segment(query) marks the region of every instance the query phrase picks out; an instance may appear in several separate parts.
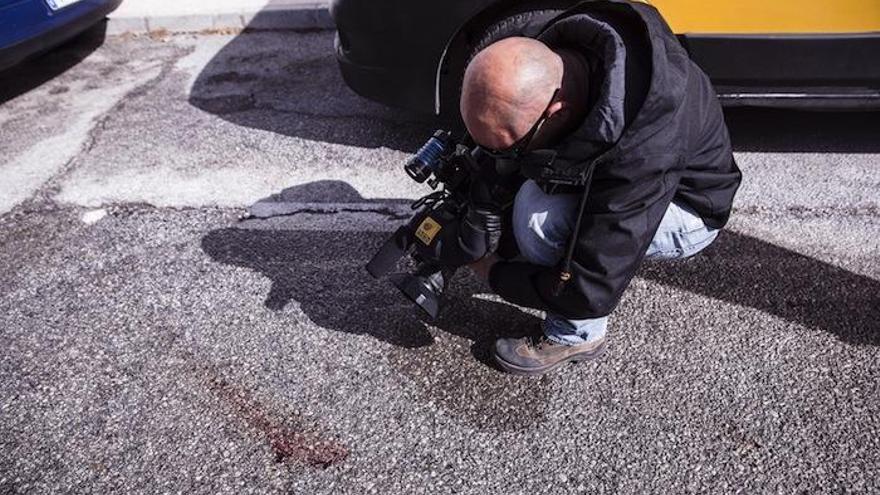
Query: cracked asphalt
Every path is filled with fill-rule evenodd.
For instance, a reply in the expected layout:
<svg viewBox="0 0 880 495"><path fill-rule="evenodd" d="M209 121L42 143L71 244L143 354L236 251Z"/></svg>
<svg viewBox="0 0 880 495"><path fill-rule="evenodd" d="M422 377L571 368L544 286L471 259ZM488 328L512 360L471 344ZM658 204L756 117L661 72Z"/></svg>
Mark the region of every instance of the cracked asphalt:
<svg viewBox="0 0 880 495"><path fill-rule="evenodd" d="M878 493L880 485L880 114L733 109L726 114L745 178L729 228L700 256L686 263L645 265L627 291L611 322L609 354L598 362L571 366L537 379L506 376L493 368L486 352L494 337L528 332L541 315L499 301L467 273L457 274L444 316L427 323L391 286L370 279L362 265L405 216L408 201L426 192L403 175L400 165L438 123L360 99L343 85L332 56L332 33L321 31L107 38L97 29L72 44L0 76L0 470L2 493L683 493Z"/></svg>

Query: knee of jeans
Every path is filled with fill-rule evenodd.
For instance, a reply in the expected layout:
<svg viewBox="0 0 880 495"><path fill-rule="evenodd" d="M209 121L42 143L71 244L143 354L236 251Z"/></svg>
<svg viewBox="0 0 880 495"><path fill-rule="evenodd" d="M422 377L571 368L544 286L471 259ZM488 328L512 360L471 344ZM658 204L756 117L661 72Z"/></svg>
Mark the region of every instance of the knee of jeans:
<svg viewBox="0 0 880 495"><path fill-rule="evenodd" d="M571 231L572 218L576 213L576 198L571 195L549 195L544 193L534 181L527 181L521 188L515 200L513 220L514 233L522 255L535 264L554 265L561 256Z"/></svg>
<svg viewBox="0 0 880 495"><path fill-rule="evenodd" d="M673 233L669 232L662 235L655 236L646 254L645 260L658 261L682 260L694 256L710 245L717 237L720 230L704 228L701 230L685 233Z"/></svg>
<svg viewBox="0 0 880 495"><path fill-rule="evenodd" d="M549 239L544 236L539 224L533 217L536 215L532 215L527 221L517 222L514 226L514 233L521 255L530 262L541 265L550 266L555 265L562 256L564 250L562 246Z"/></svg>
<svg viewBox="0 0 880 495"><path fill-rule="evenodd" d="M717 237L721 229L712 229L708 228L699 233L701 235L691 235L683 244L684 258L688 258L697 254L709 246Z"/></svg>

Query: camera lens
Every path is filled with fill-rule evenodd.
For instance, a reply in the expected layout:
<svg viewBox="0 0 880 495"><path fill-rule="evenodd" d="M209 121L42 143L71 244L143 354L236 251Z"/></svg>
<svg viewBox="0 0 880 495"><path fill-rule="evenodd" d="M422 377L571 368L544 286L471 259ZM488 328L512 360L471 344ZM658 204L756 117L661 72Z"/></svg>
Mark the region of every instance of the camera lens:
<svg viewBox="0 0 880 495"><path fill-rule="evenodd" d="M412 275L404 273L394 274L390 276L391 282L408 298L434 319L438 316L440 308L440 301L443 291L443 276L439 273L427 276L419 275Z"/></svg>
<svg viewBox="0 0 880 495"><path fill-rule="evenodd" d="M440 159L446 149L449 138L449 132L438 130L404 166L405 170L410 177L417 182L422 183L428 179L437 167Z"/></svg>

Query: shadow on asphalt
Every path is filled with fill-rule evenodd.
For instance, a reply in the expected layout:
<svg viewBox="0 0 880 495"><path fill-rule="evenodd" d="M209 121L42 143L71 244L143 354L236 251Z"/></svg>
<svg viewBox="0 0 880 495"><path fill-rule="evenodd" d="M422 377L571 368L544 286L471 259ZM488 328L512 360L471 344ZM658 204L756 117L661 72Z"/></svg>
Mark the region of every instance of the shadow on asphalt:
<svg viewBox="0 0 880 495"><path fill-rule="evenodd" d="M880 345L880 281L870 278L777 246L756 238L725 230L712 245L689 261L676 263L646 263L638 275L653 281L686 290L732 304L751 308L806 327L829 332L841 340L853 344Z"/></svg>
<svg viewBox="0 0 880 495"><path fill-rule="evenodd" d="M389 232L362 232L299 230L259 230L255 228L231 228L212 231L202 239L202 249L215 261L256 270L274 282L264 304L268 309L281 310L291 301L299 302L304 312L318 325L347 333L367 334L400 347L423 347L433 340L425 328L424 315L385 280L378 281L367 275L365 263L388 237L393 224L389 223ZM465 273L456 276L446 296L446 303L460 308L454 312L443 311L439 319L429 324L472 341L472 354L484 363L494 365L489 356L490 346L498 337L522 336L537 329L537 319L512 306L470 297L481 290L481 285ZM282 208L288 204L311 205L306 213L321 214L320 203L345 203L362 205L412 202L404 199L365 199L345 181L322 180L287 188L280 193L256 203L264 206L266 217L291 215ZM393 216L398 212L387 212L390 221L406 219ZM278 201L279 210L272 212L272 203ZM488 329L478 333L474 328ZM480 319L488 313L492 318Z"/></svg>
<svg viewBox="0 0 880 495"><path fill-rule="evenodd" d="M423 327L428 323L472 341L471 353L479 360L494 367L494 362L490 357L491 344L499 337L523 336L538 329L536 319L509 305L471 298L473 294L480 291L482 285L465 275L458 275L447 296L447 303L466 309L460 317L445 310L437 321L429 321L384 280L380 282L365 275L365 262L389 236L390 232L360 232L353 235L369 237L366 242L349 239L353 234L336 231L292 231L278 230L260 231L245 228L216 231L204 238L202 247L214 260L258 270L274 282L264 305L269 309L281 310L292 300L303 303L303 309L315 323L349 333L369 334L381 340L403 347L420 347L432 343L432 338ZM409 219L411 199L365 199L347 182L336 180L320 180L287 188L277 194L259 201L250 210L260 219L303 212L303 205L308 205L305 214L337 213L338 209L322 210L322 203L360 205L363 209L373 204L381 207L371 212L387 215L389 221ZM308 252L314 246L344 248L330 254L325 249L315 253L315 259L303 258L307 266L332 269L331 257L343 261L346 270L315 276L315 284L307 284L301 274L286 275L272 261L267 265L246 260L236 254L235 243L247 250L264 253L263 261L275 259L277 252L288 252L284 246L295 243ZM342 290L352 291L346 298L359 300L357 315L352 315L349 309L326 309L318 300L326 296L339 298ZM395 312L382 328L372 328L364 322L374 322L386 316L369 312L382 299L393 302L381 310ZM494 316L489 320L476 322L485 332L475 332L473 314L483 314L488 310ZM303 302L301 291L307 286L306 294L310 294L312 288L323 291L321 296ZM389 204L406 205L402 210L385 210ZM215 232L222 232L233 240L215 238ZM294 212L284 209L289 205L298 206ZM360 284L356 287L350 285L355 281ZM340 285L334 286L334 281L340 281ZM326 244L332 241L343 244ZM402 260L401 270L406 268Z"/></svg>
<svg viewBox="0 0 880 495"><path fill-rule="evenodd" d="M231 40L211 59L197 76L189 96L190 104L234 124L309 140L368 148L384 147L411 152L417 150L432 133L438 121L434 116L416 114L388 108L360 97L347 87L336 64L332 30L297 31L280 29L273 31L246 31ZM259 15L251 25L266 23L268 13Z"/></svg>
<svg viewBox="0 0 880 495"><path fill-rule="evenodd" d="M227 228L212 231L202 239L202 248L214 261L257 271L273 282L264 304L268 309L281 310L292 301L299 303L303 312L316 324L327 329L354 334L366 334L399 347L412 348L430 345L433 341L420 311L385 280L377 281L366 272L363 265L388 236L389 232L356 232L301 230L267 230ZM471 297L481 286L470 277L456 276L446 298L446 309L432 325L473 342L471 353L481 361L489 365L489 345L501 336L522 336L537 329L537 319L512 306Z"/></svg>
<svg viewBox="0 0 880 495"><path fill-rule="evenodd" d="M212 231L202 239L202 248L214 261L258 271L273 282L264 306L279 311L292 301L300 303L303 311L317 325L342 332L369 335L401 347L420 347L433 342L418 311L388 283L371 279L363 266L388 236L389 232L303 230L270 230L254 228L227 228ZM829 332L841 340L856 344L880 345L880 282L746 235L726 230L711 247L685 263L646 263L639 273L641 277L740 306L746 306L803 326ZM453 282L446 305L456 310L444 312L434 326L472 341L473 356L489 364L489 344L500 336L521 336L536 330L536 318L507 305L470 297L482 287L469 276L459 275ZM341 181L321 181L288 189L281 194L304 203L327 200L327 191L338 191L337 201L365 202L353 188Z"/></svg>
<svg viewBox="0 0 880 495"><path fill-rule="evenodd" d="M97 24L66 43L37 57L0 72L0 104L10 100L24 93L28 92L57 77L78 64L103 44L106 36L106 20Z"/></svg>
<svg viewBox="0 0 880 495"><path fill-rule="evenodd" d="M296 304L312 323L326 329L347 334L366 335L395 346L397 350L386 354L387 362L432 402L442 405L448 412L478 428L490 430L524 430L545 419L549 378L543 377L532 380L517 380L509 375L494 372L495 365L490 355L491 344L499 337L519 337L538 330L539 319L510 305L474 297L486 289L464 270L454 277L447 292L445 309L437 320L431 321L386 280L376 280L367 273L364 265L398 223L389 221L388 231L382 232L296 229L287 231L283 226L297 222L274 223L270 220L242 222L240 226L213 230L201 239L202 250L216 262L257 272L271 281L271 287L262 305L273 311L281 311L290 304ZM307 215L321 215L321 202L333 201L371 205L347 183L340 181L319 181L283 190L279 197L309 204ZM480 364L474 364L475 370L463 371L459 348L462 344ZM463 339L442 339L445 345L433 346L432 327Z"/></svg>

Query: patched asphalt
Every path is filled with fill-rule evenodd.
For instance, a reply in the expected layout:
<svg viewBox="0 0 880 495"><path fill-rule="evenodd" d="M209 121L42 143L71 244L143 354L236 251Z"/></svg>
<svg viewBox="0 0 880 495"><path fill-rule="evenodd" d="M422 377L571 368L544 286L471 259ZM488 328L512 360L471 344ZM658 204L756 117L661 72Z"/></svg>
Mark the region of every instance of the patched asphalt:
<svg viewBox="0 0 880 495"><path fill-rule="evenodd" d="M712 247L688 262L644 265L612 317L608 355L598 362L569 366L541 378L514 378L495 369L486 351L495 337L530 332L540 315L504 304L468 274L457 274L442 318L429 323L389 284L371 279L362 266L400 221L406 200L421 193L398 168L435 123L363 101L344 88L333 64L330 33L276 33L112 39L45 83L25 85L0 105L4 175L21 181L4 186L20 196L0 218L0 484L3 492L386 493L880 492L880 205L879 119L870 115L738 111L728 114L745 180L731 224ZM274 194L263 218L239 219L255 202Z"/></svg>

